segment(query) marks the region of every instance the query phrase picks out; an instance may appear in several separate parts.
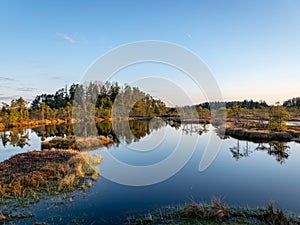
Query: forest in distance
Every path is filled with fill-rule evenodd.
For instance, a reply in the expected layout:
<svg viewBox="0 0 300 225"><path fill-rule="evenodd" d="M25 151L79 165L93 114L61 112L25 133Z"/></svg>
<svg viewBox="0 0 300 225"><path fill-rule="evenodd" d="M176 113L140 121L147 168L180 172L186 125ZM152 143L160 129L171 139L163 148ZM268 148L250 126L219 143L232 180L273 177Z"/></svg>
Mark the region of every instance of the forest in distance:
<svg viewBox="0 0 300 225"><path fill-rule="evenodd" d="M32 126L44 124L52 124L71 123L73 118L88 119L92 119L99 118L98 122L104 120L108 120L112 117L124 118L128 117L133 118L142 118L165 117L179 118L183 112L185 118L196 118L208 124L214 112L214 115L221 114L226 115L227 119L231 119L239 122L244 119L258 121L270 121L269 126L270 130L281 131L285 130L284 121L289 119L297 121L300 120L300 97L287 100L280 106L279 102L274 105L269 105L264 101L255 101L251 100L224 102L207 102L191 106L175 107L168 107L163 101L154 98L150 95L140 90L136 87L132 87L128 85L121 86L116 82L109 82L103 83L91 82L85 85L79 84L72 84L69 89L63 88L56 91L55 94L43 94L36 96L31 103L25 101L22 97L12 100L10 104L2 102L0 114L0 129L5 129L13 127ZM112 115L112 109L113 105L118 105L118 114ZM214 105L214 109L211 109L210 105ZM78 110L74 110L77 106Z"/></svg>

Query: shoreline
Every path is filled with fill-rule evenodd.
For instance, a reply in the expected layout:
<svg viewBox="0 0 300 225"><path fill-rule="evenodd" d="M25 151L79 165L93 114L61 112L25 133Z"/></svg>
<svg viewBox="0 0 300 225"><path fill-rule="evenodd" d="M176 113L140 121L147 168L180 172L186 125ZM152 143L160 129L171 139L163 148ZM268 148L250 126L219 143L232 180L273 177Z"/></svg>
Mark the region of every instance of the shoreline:
<svg viewBox="0 0 300 225"><path fill-rule="evenodd" d="M243 224L254 225L258 224L263 225L274 225L281 224L300 225L300 219L295 215L281 209L275 209L272 203L265 207L250 208L248 207L233 207L225 205L219 199L213 198L210 204L204 203L197 203L193 202L189 204L178 206L170 206L158 209L155 211L136 218L135 216L128 218L126 225L142 225L146 224L150 225L169 224L177 225L186 224L201 224L205 225L218 224L220 225L225 224Z"/></svg>
<svg viewBox="0 0 300 225"><path fill-rule="evenodd" d="M300 143L300 126L292 125L288 125L286 131L279 132L271 131L265 127L261 128L257 120L244 121L237 123L231 118L227 118L226 121L225 131L225 135L242 140L247 140L255 142L272 141L278 141L285 142L294 141ZM43 126L53 125L70 124L80 123L80 121L75 120L71 118L65 119L61 119L56 119L34 120L30 120L19 122L14 122L6 124L0 123L0 131L5 131L19 129L28 129ZM187 124L197 123L202 124L211 124L210 119L198 119L200 120L186 118L182 119L179 117L162 117L163 120L171 124L178 124L182 123ZM155 119L148 117L125 117L116 119L116 121L148 120ZM112 122L114 118L102 118L98 117L93 120L97 123L106 122ZM286 122L300 122L295 120L290 120Z"/></svg>
<svg viewBox="0 0 300 225"><path fill-rule="evenodd" d="M63 119L55 118L57 119L53 119L35 120L29 120L18 122L10 122L6 124L2 123L0 123L0 131L3 131L17 129L27 129L34 128L42 126L53 125L68 124L72 124L76 122L74 119Z"/></svg>
<svg viewBox="0 0 300 225"><path fill-rule="evenodd" d="M48 200L50 196L57 196L61 194L71 193L77 190L88 190L100 176L98 169L93 166L100 164L102 160L102 156L94 156L83 154L73 150L56 150L49 150L39 151L35 150L24 153L19 153L0 163L0 192L1 196L0 219L0 224L8 223L12 221L34 217L34 214L25 212L23 209L35 204L41 200Z"/></svg>
<svg viewBox="0 0 300 225"><path fill-rule="evenodd" d="M79 123L83 121L79 121L72 118L63 119L57 118L53 118L55 119L33 120L27 120L19 122L10 122L5 124L0 122L0 131L3 131L15 129L27 129L34 128L42 126L53 125L70 124ZM210 120L206 120L198 119L200 120L191 119L187 119L181 120L180 118L174 117L162 117L163 120L169 121L185 123L210 123ZM155 118L157 117L124 117L116 119L115 120L116 121L121 121L140 120L150 120ZM107 122L112 122L114 119L112 117L106 118L99 117L95 117L92 121L94 120L96 123Z"/></svg>
<svg viewBox="0 0 300 225"><path fill-rule="evenodd" d="M293 133L287 132L272 132L257 130L247 130L236 128L226 128L225 135L241 140L246 140L255 142L272 141L289 142L293 141L299 143L300 143L300 132Z"/></svg>
<svg viewBox="0 0 300 225"><path fill-rule="evenodd" d="M247 126L247 125L243 127L236 125L235 124L231 122L227 122L226 124L225 131L225 135L238 139L242 140L246 140L255 142L272 141L288 142L292 141L300 143L300 125L299 127L295 126L288 126L287 130L278 132L268 130L267 128L258 128L258 126L254 126L252 125L251 127Z"/></svg>

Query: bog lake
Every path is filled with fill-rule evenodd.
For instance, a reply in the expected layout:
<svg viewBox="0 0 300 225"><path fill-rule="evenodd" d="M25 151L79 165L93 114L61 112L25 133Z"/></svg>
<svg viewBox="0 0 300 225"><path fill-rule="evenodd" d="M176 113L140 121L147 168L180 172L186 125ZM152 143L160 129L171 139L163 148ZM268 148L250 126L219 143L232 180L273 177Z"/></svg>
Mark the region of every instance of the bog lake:
<svg viewBox="0 0 300 225"><path fill-rule="evenodd" d="M284 143L280 142L262 143L256 143L227 137L220 139L213 125L187 124L172 124L161 121L156 122L146 121L130 121L130 124L117 126L119 130L113 133L111 123L106 122L97 124L97 130L98 134L114 137L115 143L107 148L102 148L85 153L87 154L104 155L103 162L99 165L100 177L89 190L69 193L64 203L59 203L58 197L50 197L26 208L34 214L34 218L29 218L18 221L18 224L31 224L38 221L53 224L121 224L130 216L146 214L158 208L188 203L192 201L201 202L201 201L210 202L212 197L219 197L227 204L234 206L248 206L252 207L265 206L272 200L275 206L296 213L300 213L300 144L293 142ZM133 186L111 179L113 172L118 173L118 168L111 166L104 156L108 154L119 161L133 166L137 169L151 165L163 164L174 151L181 151L183 158L186 150L190 153L193 149L191 156L187 162L177 168L176 173L165 180L146 186ZM18 153L41 149L41 142L57 136L69 136L72 132L72 125L62 125L58 126L45 126L36 128L1 132L0 151L0 162ZM207 169L201 172L199 170L199 163L209 143L221 141L220 149L215 159ZM131 174L122 171L123 180L130 182ZM280 149L285 154L276 154L276 149ZM178 149L180 142L183 147ZM120 123L129 123L127 120ZM123 132L122 127L127 128Z"/></svg>

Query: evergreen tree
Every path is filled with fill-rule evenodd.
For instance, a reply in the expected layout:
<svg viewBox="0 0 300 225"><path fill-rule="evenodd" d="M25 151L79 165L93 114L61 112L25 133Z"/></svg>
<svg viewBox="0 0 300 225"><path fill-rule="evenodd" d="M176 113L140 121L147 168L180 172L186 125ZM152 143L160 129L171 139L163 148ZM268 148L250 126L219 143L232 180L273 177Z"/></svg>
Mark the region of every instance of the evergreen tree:
<svg viewBox="0 0 300 225"><path fill-rule="evenodd" d="M274 107L273 105L270 109L269 118L269 126L270 130L275 131L285 131L287 128L286 124L286 120L289 119L289 114L286 110L285 107L279 105L279 103L278 101Z"/></svg>

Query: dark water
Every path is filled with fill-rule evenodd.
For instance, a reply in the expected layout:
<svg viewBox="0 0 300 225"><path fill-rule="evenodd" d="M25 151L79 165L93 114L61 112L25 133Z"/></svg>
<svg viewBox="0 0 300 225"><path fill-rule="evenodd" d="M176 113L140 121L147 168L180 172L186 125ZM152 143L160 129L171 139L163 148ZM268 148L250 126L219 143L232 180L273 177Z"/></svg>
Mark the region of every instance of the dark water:
<svg viewBox="0 0 300 225"><path fill-rule="evenodd" d="M120 161L138 167L151 165L163 162L177 147L179 142L184 142L186 150L194 148L193 143L196 143L195 150L190 160L173 176L161 182L146 186L129 186L116 183L106 176L118 168L111 168L105 157L99 167L102 175L89 191L72 193L73 197L67 196L67 204L53 204L54 198L40 202L28 208L35 214L35 218L20 220L17 224L31 224L38 221L45 221L51 224L100 224L122 224L128 216L146 214L150 211L164 206L181 204L193 201L209 201L214 196L219 197L230 205L249 206L253 207L266 205L272 200L275 206L289 210L295 213L300 213L300 183L299 179L300 169L300 144L292 142L288 143L252 143L231 138L223 139L220 151L213 163L203 173L198 170L200 160L209 141L215 141L220 140L213 127L209 125L205 127L195 124L184 125L155 122L138 121L129 123L130 130L126 129L127 121L116 125L120 131L114 132L110 123L99 124L95 127L89 127L87 132L96 129L99 134L104 134L114 138L117 143L108 149L101 149L87 153L104 155L108 153ZM72 134L71 127L60 126L58 127L44 127L23 131L7 132L0 145L0 157L1 161L17 153L40 148L41 139L49 139L53 136L63 136ZM183 156L186 151L181 149ZM17 141L17 135L21 140Z"/></svg>

